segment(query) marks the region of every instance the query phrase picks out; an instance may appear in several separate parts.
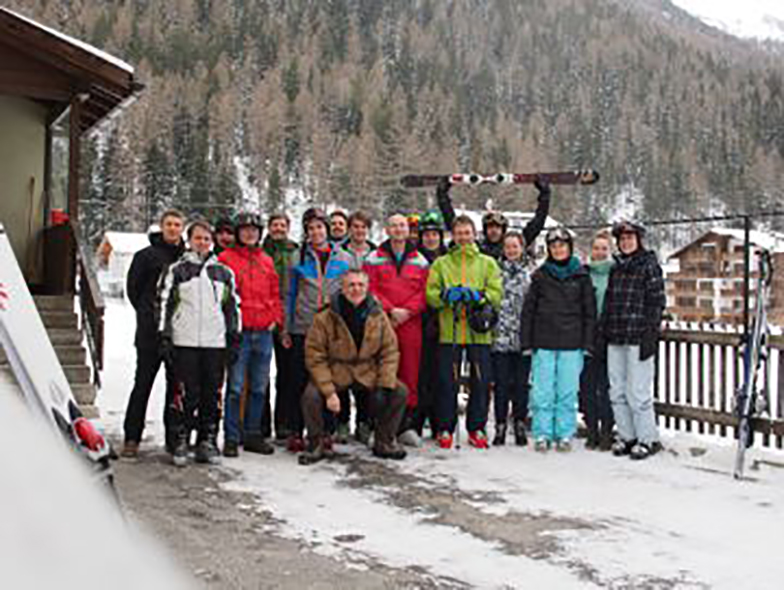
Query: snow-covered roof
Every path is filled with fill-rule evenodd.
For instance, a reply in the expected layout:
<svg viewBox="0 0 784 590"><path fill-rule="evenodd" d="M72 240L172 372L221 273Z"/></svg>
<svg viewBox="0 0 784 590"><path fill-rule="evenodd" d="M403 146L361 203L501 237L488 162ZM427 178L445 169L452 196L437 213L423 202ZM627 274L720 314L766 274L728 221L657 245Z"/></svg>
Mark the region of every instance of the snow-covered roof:
<svg viewBox="0 0 784 590"><path fill-rule="evenodd" d="M147 234L141 233L125 232L107 231L104 235L104 240L110 244L113 252L122 253L134 253L150 245L149 239Z"/></svg>
<svg viewBox="0 0 784 590"><path fill-rule="evenodd" d="M69 36L63 33L39 23L23 15L4 7L0 6L0 12L4 12L13 16L43 31L64 41L105 61L110 63L116 67L120 68L131 74L134 74L134 68L127 63L89 44Z"/></svg>
<svg viewBox="0 0 784 590"><path fill-rule="evenodd" d="M756 230L752 230L749 237L752 245L774 253L784 252L784 234L776 232L765 232ZM738 229L722 227L714 227L709 230L693 241L677 250L668 257L670 259L677 258L696 243L704 240L708 237L712 235L727 237L741 244L745 242L745 234L743 229Z"/></svg>

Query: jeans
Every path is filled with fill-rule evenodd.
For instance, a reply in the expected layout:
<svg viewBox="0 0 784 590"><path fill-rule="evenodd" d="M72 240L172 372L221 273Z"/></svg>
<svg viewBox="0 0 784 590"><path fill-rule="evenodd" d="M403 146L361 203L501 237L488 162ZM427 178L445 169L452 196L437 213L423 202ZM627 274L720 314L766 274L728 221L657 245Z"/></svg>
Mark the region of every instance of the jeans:
<svg viewBox="0 0 784 590"><path fill-rule="evenodd" d="M128 401L124 423L125 441L137 443L141 441L146 419L146 412L152 388L163 359L157 346L147 347L137 347L136 371L134 385ZM173 403L175 389L177 385L172 367L165 365L166 387L166 396L163 419L165 428L167 446L173 444L174 428L172 427Z"/></svg>
<svg viewBox="0 0 784 590"><path fill-rule="evenodd" d="M531 392L532 432L535 438L550 441L571 439L576 431L576 417L580 374L582 369L584 352L580 350L552 350L538 349L534 351L532 363L532 388Z"/></svg>
<svg viewBox="0 0 784 590"><path fill-rule="evenodd" d="M601 351L603 356L595 356L586 358L580 381L580 388L581 396L584 401L584 410L586 425L590 437L596 440L600 433L606 436L611 436L614 423L613 414L609 396L609 384L606 351Z"/></svg>
<svg viewBox="0 0 784 590"><path fill-rule="evenodd" d="M608 370L610 385L610 398L619 437L626 442L637 440L643 443L650 444L659 440L653 401L654 357L640 361L640 347L636 345L608 345Z"/></svg>
<svg viewBox="0 0 784 590"><path fill-rule="evenodd" d="M470 391L467 412L467 428L469 432L484 431L486 426L488 409L488 383L492 380L491 370L490 345L476 345L454 346L450 344L440 344L438 360L439 376L439 388L436 404L436 426L438 431L454 432L457 422L457 387L455 381L459 371L459 364L463 351L466 351L470 369Z"/></svg>
<svg viewBox="0 0 784 590"><path fill-rule="evenodd" d="M238 361L229 370L229 381L224 420L225 440L235 442L240 442L239 416L240 412L240 398L247 375L249 386L244 418L244 434L261 436L262 413L264 409L266 392L269 380L272 351L272 333L267 330L254 330L242 332Z"/></svg>
<svg viewBox="0 0 784 590"><path fill-rule="evenodd" d="M509 405L511 401L513 419L517 421L526 419L528 412L529 382L531 367L531 356L516 352L492 352L493 373L495 386L494 393L494 406L495 420L497 424L506 423L509 413Z"/></svg>

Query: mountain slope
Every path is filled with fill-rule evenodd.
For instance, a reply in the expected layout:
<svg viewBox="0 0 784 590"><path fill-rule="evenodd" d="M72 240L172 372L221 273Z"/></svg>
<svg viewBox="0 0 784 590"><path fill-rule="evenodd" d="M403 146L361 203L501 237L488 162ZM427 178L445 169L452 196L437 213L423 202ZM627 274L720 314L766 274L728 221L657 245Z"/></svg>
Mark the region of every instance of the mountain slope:
<svg viewBox="0 0 784 590"><path fill-rule="evenodd" d="M784 103L781 60L752 43L725 36L665 0L392 0L381 3L373 0L197 0L106 2L91 0L36 2L32 11L28 0L10 6L94 43L136 64L148 87L143 96L85 159L98 181L91 189L93 232L109 226L143 226L167 203L212 214L258 190L265 210L277 209L297 194L316 202L368 207L379 214L394 209L426 206L426 195L400 191L395 180L403 172L523 170L593 167L603 172L602 182L591 189L561 191L554 212L566 221L607 217L617 194L631 186L644 193L643 206L648 217L702 214L709 208L752 209L781 198L784 175ZM532 198L513 190L494 194L497 207L528 208ZM479 207L490 193L466 190L458 199Z"/></svg>

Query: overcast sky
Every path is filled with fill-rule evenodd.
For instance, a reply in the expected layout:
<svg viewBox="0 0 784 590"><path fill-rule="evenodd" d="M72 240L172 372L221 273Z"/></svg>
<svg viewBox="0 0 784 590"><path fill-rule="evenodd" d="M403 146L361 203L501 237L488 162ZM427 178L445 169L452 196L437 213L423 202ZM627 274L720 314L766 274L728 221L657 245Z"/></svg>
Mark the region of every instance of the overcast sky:
<svg viewBox="0 0 784 590"><path fill-rule="evenodd" d="M767 15L780 19L784 24L784 0L672 0L675 4L709 21L714 20L724 23L729 32L745 36L767 37L772 36L784 38L784 28L777 28L769 23L763 22L763 17Z"/></svg>

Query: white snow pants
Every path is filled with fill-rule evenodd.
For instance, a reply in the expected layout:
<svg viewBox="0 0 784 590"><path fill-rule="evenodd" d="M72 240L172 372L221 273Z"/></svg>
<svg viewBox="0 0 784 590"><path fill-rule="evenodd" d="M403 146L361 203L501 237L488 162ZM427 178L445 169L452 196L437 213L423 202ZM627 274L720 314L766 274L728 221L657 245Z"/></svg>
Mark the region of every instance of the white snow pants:
<svg viewBox="0 0 784 590"><path fill-rule="evenodd" d="M636 440L642 443L650 444L659 440L653 402L654 357L640 361L640 347L636 345L608 345L608 373L610 385L609 394L619 437L624 441L628 442Z"/></svg>

